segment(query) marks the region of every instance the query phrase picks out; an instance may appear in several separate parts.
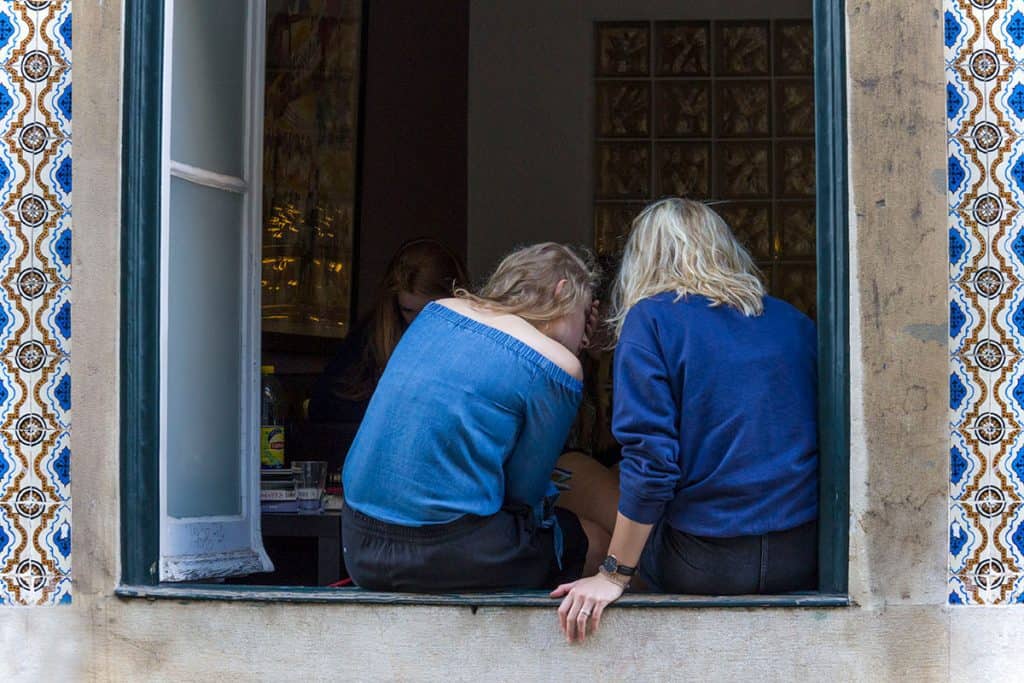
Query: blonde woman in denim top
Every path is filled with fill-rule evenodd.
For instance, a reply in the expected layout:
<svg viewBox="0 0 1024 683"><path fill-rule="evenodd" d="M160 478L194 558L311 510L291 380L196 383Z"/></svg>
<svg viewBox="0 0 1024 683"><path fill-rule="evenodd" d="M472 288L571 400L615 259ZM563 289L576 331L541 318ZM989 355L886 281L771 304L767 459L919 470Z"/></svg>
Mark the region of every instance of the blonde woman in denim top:
<svg viewBox="0 0 1024 683"><path fill-rule="evenodd" d="M406 331L385 368L344 466L343 551L347 569L355 584L368 589L418 592L549 587L594 570L606 551L608 535L600 526L552 504L556 496L551 476L580 403L583 371L576 355L585 344L596 274L588 259L564 245L545 243L523 248L505 258L487 283L476 295L460 289L455 297L428 304Z"/></svg>

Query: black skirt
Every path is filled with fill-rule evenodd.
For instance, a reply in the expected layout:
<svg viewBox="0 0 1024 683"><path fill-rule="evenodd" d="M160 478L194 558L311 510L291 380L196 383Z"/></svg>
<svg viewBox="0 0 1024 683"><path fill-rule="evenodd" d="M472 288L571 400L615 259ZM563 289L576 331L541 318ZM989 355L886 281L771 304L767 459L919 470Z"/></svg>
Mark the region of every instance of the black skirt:
<svg viewBox="0 0 1024 683"><path fill-rule="evenodd" d="M537 525L532 509L526 506L509 506L488 517L466 515L450 523L411 527L385 523L347 507L342 512L342 542L345 565L355 585L369 590L426 593L492 590L548 588L580 578L589 543L576 515L562 508L553 508L564 538L561 567L556 556L554 528Z"/></svg>

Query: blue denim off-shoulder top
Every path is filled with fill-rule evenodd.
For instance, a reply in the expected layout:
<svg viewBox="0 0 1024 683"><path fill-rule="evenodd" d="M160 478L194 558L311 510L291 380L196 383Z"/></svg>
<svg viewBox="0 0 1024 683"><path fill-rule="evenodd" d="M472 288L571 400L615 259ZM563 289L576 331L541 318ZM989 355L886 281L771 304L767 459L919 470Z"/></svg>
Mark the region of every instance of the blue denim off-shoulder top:
<svg viewBox="0 0 1024 683"><path fill-rule="evenodd" d="M544 501L552 492L551 475L579 406L583 384L539 352L505 332L492 328L436 303L431 303L415 318L391 356L344 464L343 481L346 504L366 515L391 524L418 526L451 522L467 514L489 516L506 504L524 504L534 509L539 521L551 524L554 518L544 511Z"/></svg>

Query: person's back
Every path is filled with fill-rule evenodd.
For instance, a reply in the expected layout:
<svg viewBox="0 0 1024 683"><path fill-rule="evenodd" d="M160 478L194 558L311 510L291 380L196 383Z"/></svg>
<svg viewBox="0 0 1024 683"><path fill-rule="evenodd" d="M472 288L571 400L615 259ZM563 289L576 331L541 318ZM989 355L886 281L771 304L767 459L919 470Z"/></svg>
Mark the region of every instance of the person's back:
<svg viewBox="0 0 1024 683"><path fill-rule="evenodd" d="M474 320L443 305L432 302L420 313L394 351L346 460L343 483L347 503L360 512L389 523L412 526L450 522L466 514L481 516L493 514L507 501L536 506L544 496L560 444L518 437L533 434L534 413L539 410L557 418L544 424L554 435L568 430L578 405L581 383L536 350L507 333Z"/></svg>
<svg viewBox="0 0 1024 683"><path fill-rule="evenodd" d="M813 322L790 305L772 297L764 297L764 312L751 317L731 306L715 305L701 295L681 297L668 291L637 303L626 318L617 350L620 372L637 372L648 359L653 367L663 364L674 403L678 406L678 478L665 482L673 487L662 494L667 500L665 514L675 529L702 536L727 537L762 534L790 528L814 519L817 511L816 376L816 336ZM648 474L635 479L627 461L623 473L623 508L650 505L651 490L659 485ZM616 403L617 410L635 412L647 402L630 394L638 385L622 381ZM644 432L642 415L629 418L629 433Z"/></svg>
<svg viewBox="0 0 1024 683"><path fill-rule="evenodd" d="M577 353L584 337L595 273L582 258L566 246L547 243L523 248L506 257L479 294L458 290L455 298L428 304L406 331L385 368L344 467L343 549L347 570L358 586L382 590L435 591L499 588L535 588L580 575L592 546L581 518L553 504L557 492L550 478L581 399L582 383Z"/></svg>
<svg viewBox="0 0 1024 683"><path fill-rule="evenodd" d="M601 575L583 579L553 593L564 598L558 610L568 638L620 595L635 572L652 588L669 592L715 595L786 592L813 588L817 571L817 496L816 343L813 322L787 304L766 295L763 279L750 255L723 219L704 203L671 196L651 203L635 218L623 252L610 318L618 343L615 351L613 430L622 452L618 516Z"/></svg>

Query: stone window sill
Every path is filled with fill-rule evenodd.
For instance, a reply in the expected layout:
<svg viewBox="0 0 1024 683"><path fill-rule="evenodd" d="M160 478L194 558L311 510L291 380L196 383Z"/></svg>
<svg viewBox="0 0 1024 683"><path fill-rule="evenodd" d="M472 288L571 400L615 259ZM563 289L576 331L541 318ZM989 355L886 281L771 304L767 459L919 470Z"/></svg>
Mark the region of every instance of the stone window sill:
<svg viewBox="0 0 1024 683"><path fill-rule="evenodd" d="M120 585L115 591L116 595L126 598L263 602L328 603L428 606L467 606L474 609L481 607L555 607L558 601L547 597L547 591L527 591L450 594L416 594L367 591L351 587L344 588L248 586L208 584L161 584L153 586ZM731 596L698 596L663 594L628 594L615 603L617 607L638 608L660 608L665 607L688 608L726 607L747 608L776 607L845 607L851 604L848 595L807 592L795 594Z"/></svg>

